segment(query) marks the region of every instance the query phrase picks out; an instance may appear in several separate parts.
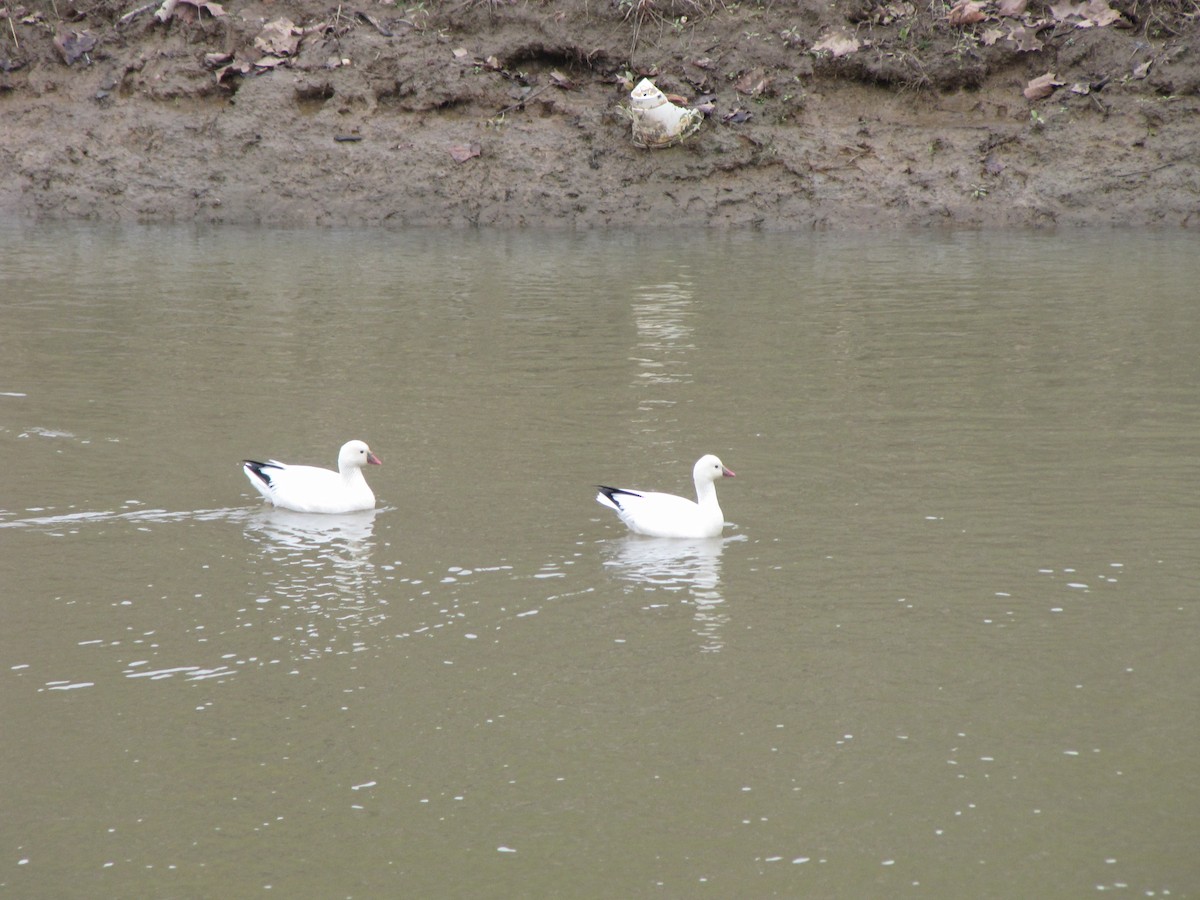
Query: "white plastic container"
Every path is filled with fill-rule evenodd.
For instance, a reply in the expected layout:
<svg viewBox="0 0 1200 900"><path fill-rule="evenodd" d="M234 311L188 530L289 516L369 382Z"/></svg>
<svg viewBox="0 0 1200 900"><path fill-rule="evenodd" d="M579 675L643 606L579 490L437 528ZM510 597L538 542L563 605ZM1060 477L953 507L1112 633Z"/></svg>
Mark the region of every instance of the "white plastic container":
<svg viewBox="0 0 1200 900"><path fill-rule="evenodd" d="M697 131L703 119L703 114L698 110L676 106L648 79L643 79L633 90L630 95L631 104L629 114L632 121L632 134L634 145L650 148L668 147L678 143Z"/></svg>

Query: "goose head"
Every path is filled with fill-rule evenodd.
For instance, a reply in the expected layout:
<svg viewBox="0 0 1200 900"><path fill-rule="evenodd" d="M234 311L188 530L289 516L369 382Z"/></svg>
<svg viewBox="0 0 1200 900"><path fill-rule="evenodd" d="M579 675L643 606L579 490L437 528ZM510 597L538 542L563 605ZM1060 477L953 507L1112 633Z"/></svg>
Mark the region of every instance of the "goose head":
<svg viewBox="0 0 1200 900"><path fill-rule="evenodd" d="M722 477L735 477L735 473L723 465L720 459L711 453L701 457L696 463L693 470L693 477L697 485L706 482L711 483Z"/></svg>
<svg viewBox="0 0 1200 900"><path fill-rule="evenodd" d="M339 469L344 471L349 468L361 468L366 465L382 465L381 460L371 452L367 444L360 440L351 440L343 445L340 450L338 460Z"/></svg>

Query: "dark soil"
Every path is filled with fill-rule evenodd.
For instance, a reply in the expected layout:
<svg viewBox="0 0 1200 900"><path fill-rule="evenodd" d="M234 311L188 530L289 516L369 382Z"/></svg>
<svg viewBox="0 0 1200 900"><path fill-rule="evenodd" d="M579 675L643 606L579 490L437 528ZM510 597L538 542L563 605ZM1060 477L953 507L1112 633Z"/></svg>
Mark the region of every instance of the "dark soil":
<svg viewBox="0 0 1200 900"><path fill-rule="evenodd" d="M212 3L181 0L165 23L138 0L0 0L0 215L144 222L667 227L852 228L887 226L1200 225L1200 0L1095 0L1089 5L1031 0L1023 14L1000 0L952 9L941 0L805 0L731 3L714 0L554 0L550 2L361 0L357 6L310 0ZM617 111L641 76L710 113L698 133L674 148L647 150L632 145L629 120ZM1032 79L1052 73L1048 96L1031 100L1022 94ZM830 36L857 40L857 49L834 57Z"/></svg>

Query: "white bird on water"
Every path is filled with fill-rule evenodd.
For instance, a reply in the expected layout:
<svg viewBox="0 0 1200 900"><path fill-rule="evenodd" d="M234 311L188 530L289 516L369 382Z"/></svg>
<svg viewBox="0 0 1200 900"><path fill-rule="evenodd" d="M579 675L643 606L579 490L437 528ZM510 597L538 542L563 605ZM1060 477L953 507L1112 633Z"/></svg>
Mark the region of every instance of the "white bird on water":
<svg viewBox="0 0 1200 900"><path fill-rule="evenodd" d="M373 454L367 444L360 440L351 440L341 447L338 458L338 471L304 465L292 465L273 460L266 461L244 460L241 466L251 484L268 500L276 506L299 512L340 514L375 508L375 496L365 479L362 468L366 465L381 465L380 459Z"/></svg>
<svg viewBox="0 0 1200 900"><path fill-rule="evenodd" d="M725 523L723 514L717 499L715 480L722 477L734 477L735 473L723 465L717 456L709 454L698 459L692 471L697 495L696 501L669 494L616 488L600 485L596 501L615 510L622 521L635 533L657 537L680 538L704 538L720 536Z"/></svg>

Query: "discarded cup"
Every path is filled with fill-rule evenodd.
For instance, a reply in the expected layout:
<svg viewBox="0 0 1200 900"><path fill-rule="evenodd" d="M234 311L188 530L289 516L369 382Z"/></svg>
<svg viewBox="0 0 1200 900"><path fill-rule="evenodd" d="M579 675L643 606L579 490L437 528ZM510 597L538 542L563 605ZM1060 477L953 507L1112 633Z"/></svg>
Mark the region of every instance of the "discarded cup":
<svg viewBox="0 0 1200 900"><path fill-rule="evenodd" d="M671 102L649 79L643 79L630 94L631 105L628 111L632 124L632 138L635 145L647 148L661 148L675 145L696 132L703 119L703 114L698 110L680 107Z"/></svg>

